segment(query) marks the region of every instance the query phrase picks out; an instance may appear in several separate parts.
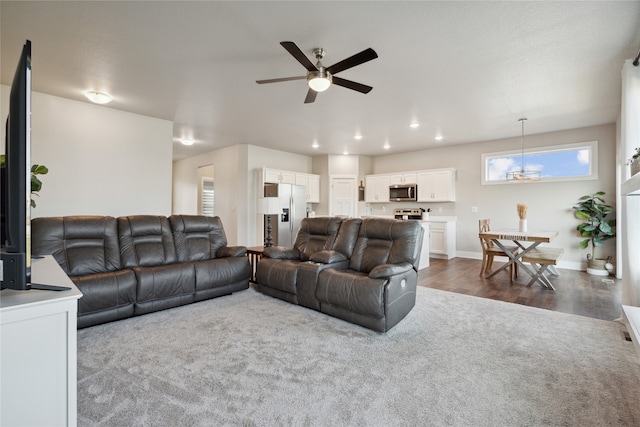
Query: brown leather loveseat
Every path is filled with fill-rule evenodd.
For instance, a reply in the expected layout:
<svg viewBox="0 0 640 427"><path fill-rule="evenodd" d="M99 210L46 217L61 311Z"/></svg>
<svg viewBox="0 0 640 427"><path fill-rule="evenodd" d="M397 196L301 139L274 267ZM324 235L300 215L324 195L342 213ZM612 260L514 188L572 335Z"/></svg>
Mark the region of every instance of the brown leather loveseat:
<svg viewBox="0 0 640 427"><path fill-rule="evenodd" d="M304 218L293 248L272 247L264 249L264 257L259 261L256 271L257 290L289 302L311 308L341 319L381 332L388 331L407 315L415 305L418 266L424 231L419 222L380 218L352 219L330 218Z"/></svg>

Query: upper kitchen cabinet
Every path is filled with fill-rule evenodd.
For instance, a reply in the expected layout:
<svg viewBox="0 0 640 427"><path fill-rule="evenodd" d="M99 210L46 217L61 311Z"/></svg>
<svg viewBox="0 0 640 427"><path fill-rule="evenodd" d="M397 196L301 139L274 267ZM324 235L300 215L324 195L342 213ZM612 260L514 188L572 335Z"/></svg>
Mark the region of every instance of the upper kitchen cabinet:
<svg viewBox="0 0 640 427"><path fill-rule="evenodd" d="M305 186L307 193L307 203L320 203L320 176L318 175L274 169L264 168L262 170L262 181L261 186L265 183L292 184Z"/></svg>
<svg viewBox="0 0 640 427"><path fill-rule="evenodd" d="M265 183L281 183L296 184L296 173L294 172L271 169L264 168L263 171L263 178Z"/></svg>
<svg viewBox="0 0 640 427"><path fill-rule="evenodd" d="M302 185L306 187L307 191L307 203L320 203L320 176L311 174L299 173L295 173L295 181L296 185Z"/></svg>
<svg viewBox="0 0 640 427"><path fill-rule="evenodd" d="M395 173L390 175L390 185L416 184L417 184L417 172L410 172L408 173Z"/></svg>
<svg viewBox="0 0 640 427"><path fill-rule="evenodd" d="M389 202L389 197L390 175L369 175L365 177L365 202L370 203L384 203Z"/></svg>
<svg viewBox="0 0 640 427"><path fill-rule="evenodd" d="M418 193L417 202L446 202L455 201L455 185L456 171L452 168L442 169L424 171L417 172L417 191Z"/></svg>

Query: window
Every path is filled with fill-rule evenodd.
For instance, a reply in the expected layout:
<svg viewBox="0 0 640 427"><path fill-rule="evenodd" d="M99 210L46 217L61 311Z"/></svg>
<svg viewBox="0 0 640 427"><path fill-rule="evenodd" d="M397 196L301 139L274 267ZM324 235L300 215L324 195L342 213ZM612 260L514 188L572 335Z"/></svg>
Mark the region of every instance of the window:
<svg viewBox="0 0 640 427"><path fill-rule="evenodd" d="M202 197L201 214L205 216L209 216L213 217L215 215L214 210L214 181L210 179L203 178L202 183Z"/></svg>
<svg viewBox="0 0 640 427"><path fill-rule="evenodd" d="M541 171L541 182L597 179L597 141L534 148L524 151L524 156L521 150L516 150L505 152L482 154L482 185L511 183L505 179L507 172L520 170L524 165L524 169Z"/></svg>

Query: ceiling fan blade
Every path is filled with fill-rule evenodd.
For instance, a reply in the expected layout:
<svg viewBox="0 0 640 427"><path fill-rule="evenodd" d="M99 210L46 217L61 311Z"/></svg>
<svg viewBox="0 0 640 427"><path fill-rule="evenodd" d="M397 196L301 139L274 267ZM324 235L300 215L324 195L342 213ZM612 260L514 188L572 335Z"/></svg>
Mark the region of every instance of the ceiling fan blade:
<svg viewBox="0 0 640 427"><path fill-rule="evenodd" d="M306 76L299 76L297 77L291 77L281 78L262 80L257 80L256 83L261 84L272 83L288 81L306 79Z"/></svg>
<svg viewBox="0 0 640 427"><path fill-rule="evenodd" d="M312 103L315 101L317 94L317 92L311 89L309 89L306 97L304 103Z"/></svg>
<svg viewBox="0 0 640 427"><path fill-rule="evenodd" d="M369 61L374 59L378 57L377 53L373 49L369 48L356 54L333 65L327 68L327 69L332 75L353 67Z"/></svg>
<svg viewBox="0 0 640 427"><path fill-rule="evenodd" d="M370 92L373 88L369 86L359 83L334 76L333 75L332 80L334 84L366 94Z"/></svg>
<svg viewBox="0 0 640 427"><path fill-rule="evenodd" d="M298 47L294 42L286 41L279 43L309 71L317 71L317 68L310 60Z"/></svg>

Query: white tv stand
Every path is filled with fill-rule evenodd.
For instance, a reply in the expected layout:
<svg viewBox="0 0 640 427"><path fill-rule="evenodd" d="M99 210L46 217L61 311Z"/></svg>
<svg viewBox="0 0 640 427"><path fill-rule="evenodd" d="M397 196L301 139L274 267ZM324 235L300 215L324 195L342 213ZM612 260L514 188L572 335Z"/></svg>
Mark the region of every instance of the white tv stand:
<svg viewBox="0 0 640 427"><path fill-rule="evenodd" d="M40 290L16 291L7 289L0 291L0 365L1 379L0 402L0 426L20 426L77 426L77 313L78 299L83 296L53 258L47 256L41 259L32 259L32 282L72 288L65 291L50 291Z"/></svg>

